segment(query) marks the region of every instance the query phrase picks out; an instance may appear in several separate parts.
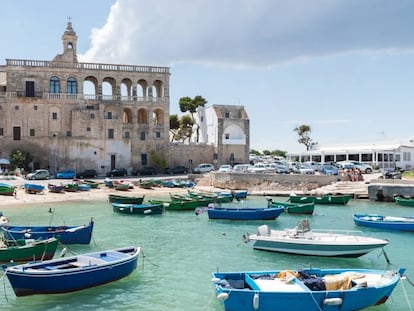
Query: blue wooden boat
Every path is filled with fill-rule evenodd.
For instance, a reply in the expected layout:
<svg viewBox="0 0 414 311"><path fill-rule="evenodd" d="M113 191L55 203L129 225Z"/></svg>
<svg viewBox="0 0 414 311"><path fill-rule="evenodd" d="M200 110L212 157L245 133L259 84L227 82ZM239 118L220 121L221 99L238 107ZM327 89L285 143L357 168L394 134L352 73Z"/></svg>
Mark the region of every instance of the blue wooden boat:
<svg viewBox="0 0 414 311"><path fill-rule="evenodd" d="M405 217L389 216L385 216L374 214L353 214L353 220L355 224L362 226L380 229L383 230L408 231L414 231L414 217Z"/></svg>
<svg viewBox="0 0 414 311"><path fill-rule="evenodd" d="M364 269L314 269L293 270L286 270L243 272L220 272L212 273L212 281L214 285L216 296L226 311L254 311L258 310L265 311L295 311L299 310L314 311L347 311L358 310L385 303L390 296L406 270L392 271Z"/></svg>
<svg viewBox="0 0 414 311"><path fill-rule="evenodd" d="M233 190L231 191L233 196L237 201L247 199L248 191L249 190Z"/></svg>
<svg viewBox="0 0 414 311"><path fill-rule="evenodd" d="M25 182L24 187L26 193L35 194L43 192L43 191L45 187L42 185L27 183L26 184Z"/></svg>
<svg viewBox="0 0 414 311"><path fill-rule="evenodd" d="M92 218L89 223L90 224L78 226L68 226L64 225L60 226L1 226L0 229L2 231L5 238L11 240L27 239L28 238L37 240L39 239L43 240L48 238L55 237L63 244L89 244L91 240L93 230L94 222Z"/></svg>
<svg viewBox="0 0 414 311"><path fill-rule="evenodd" d="M209 219L217 219L240 220L273 220L286 210L282 207L272 208L255 208L232 206L234 207L225 207L218 205L214 204L210 204L208 208L207 207L207 212ZM196 214L200 213L201 209L196 210Z"/></svg>
<svg viewBox="0 0 414 311"><path fill-rule="evenodd" d="M86 183L79 183L78 186L78 190L81 191L90 191L91 189L91 185Z"/></svg>
<svg viewBox="0 0 414 311"><path fill-rule="evenodd" d="M139 204L135 204L115 203L111 203L113 207L113 211L116 212L126 214L139 214L146 215L161 214L163 213L164 205L161 203L156 203L144 204L146 203Z"/></svg>
<svg viewBox="0 0 414 311"><path fill-rule="evenodd" d="M136 269L141 247L130 246L126 247L79 255L71 257L55 259L38 262L31 262L6 268L5 273L17 297L38 294L53 294L71 292L93 287L115 281L122 278L126 277Z"/></svg>

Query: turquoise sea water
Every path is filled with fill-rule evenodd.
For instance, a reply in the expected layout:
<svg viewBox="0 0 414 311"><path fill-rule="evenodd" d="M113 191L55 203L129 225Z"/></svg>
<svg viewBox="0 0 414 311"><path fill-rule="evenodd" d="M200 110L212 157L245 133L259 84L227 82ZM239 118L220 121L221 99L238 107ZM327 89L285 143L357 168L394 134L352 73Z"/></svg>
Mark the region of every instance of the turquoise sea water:
<svg viewBox="0 0 414 311"><path fill-rule="evenodd" d="M207 214L195 215L194 211L167 211L162 215L144 216L115 214L108 202L92 202L49 204L38 204L19 206L2 206L0 201L0 210L9 217L10 223L18 225L64 224L71 225L79 225L87 223L92 216L95 221L93 240L90 245L70 245L67 255L130 245L142 246L144 257L140 258L138 269L126 278L103 286L67 294L30 296L16 298L6 278L1 276L0 289L0 310L7 310L104 310L179 311L216 311L223 310L215 297L213 287L210 281L212 271L226 271L286 269L296 269L309 266L323 268L363 268L390 269L407 268L407 276L414 281L414 253L412 249L414 240L414 233L387 232L355 226L352 220L352 213L374 213L397 216L414 216L414 208L400 207L392 203L383 203L364 201L352 201L346 206L317 206L314 215L310 217L311 227L317 229L348 229L364 231L366 235L391 240L385 249L391 263L387 263L380 249L356 259L327 258L289 255L253 250L252 245L243 243L241 237L246 232L254 233L263 222L276 229L293 228L303 216L283 214L275 221L256 221L252 222L208 220ZM386 304L365 310L375 311L404 311L414 307L414 287L404 280L399 284ZM266 203L264 197L250 197L241 204L248 206L261 206ZM48 213L49 208L55 209L53 214Z"/></svg>

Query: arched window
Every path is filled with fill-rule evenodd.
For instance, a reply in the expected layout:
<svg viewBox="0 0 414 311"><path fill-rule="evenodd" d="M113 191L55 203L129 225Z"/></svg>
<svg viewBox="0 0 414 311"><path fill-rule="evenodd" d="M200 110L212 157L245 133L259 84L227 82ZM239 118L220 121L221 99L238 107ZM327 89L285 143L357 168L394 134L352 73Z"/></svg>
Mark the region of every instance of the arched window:
<svg viewBox="0 0 414 311"><path fill-rule="evenodd" d="M60 93L60 81L58 77L54 76L50 78L50 93Z"/></svg>
<svg viewBox="0 0 414 311"><path fill-rule="evenodd" d="M69 77L67 81L67 93L70 94L77 94L77 82L75 78L73 77Z"/></svg>

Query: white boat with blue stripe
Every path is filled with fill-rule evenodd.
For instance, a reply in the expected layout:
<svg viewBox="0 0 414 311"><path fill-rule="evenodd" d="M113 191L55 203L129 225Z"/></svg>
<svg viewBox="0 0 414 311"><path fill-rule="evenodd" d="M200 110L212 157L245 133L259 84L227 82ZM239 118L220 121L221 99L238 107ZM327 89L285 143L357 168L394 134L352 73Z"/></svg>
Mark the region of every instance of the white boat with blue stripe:
<svg viewBox="0 0 414 311"><path fill-rule="evenodd" d="M259 226L257 234L244 234L242 239L246 242L254 241L253 248L259 250L313 256L342 257L358 257L368 253L376 249L384 247L388 244L387 240L363 236L361 232L358 236L357 231L325 230L315 230L311 231L308 219L303 219L294 229L278 230L271 229L266 225Z"/></svg>

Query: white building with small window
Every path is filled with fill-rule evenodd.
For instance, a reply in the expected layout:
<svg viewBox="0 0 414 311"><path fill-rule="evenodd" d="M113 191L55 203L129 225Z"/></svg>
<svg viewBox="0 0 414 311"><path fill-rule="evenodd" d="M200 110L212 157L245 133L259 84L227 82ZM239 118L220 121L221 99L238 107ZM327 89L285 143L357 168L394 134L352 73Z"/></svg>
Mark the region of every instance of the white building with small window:
<svg viewBox="0 0 414 311"><path fill-rule="evenodd" d="M300 153L289 153L287 156L289 160L296 160L302 162L306 161L331 162L345 161L350 160L357 161L373 165L374 167L383 168L395 168L410 169L414 168L414 141L410 141L406 143L398 142L384 142L372 144L360 144L350 145L332 146L318 147L317 149Z"/></svg>
<svg viewBox="0 0 414 311"><path fill-rule="evenodd" d="M234 105L214 105L206 107L199 107L196 116L196 122L200 125L198 136L198 143L210 144L214 147L214 159L215 165L226 164L245 163L249 163L250 140L249 133L250 125L248 116L244 106ZM197 132L192 138L192 142L196 142Z"/></svg>

